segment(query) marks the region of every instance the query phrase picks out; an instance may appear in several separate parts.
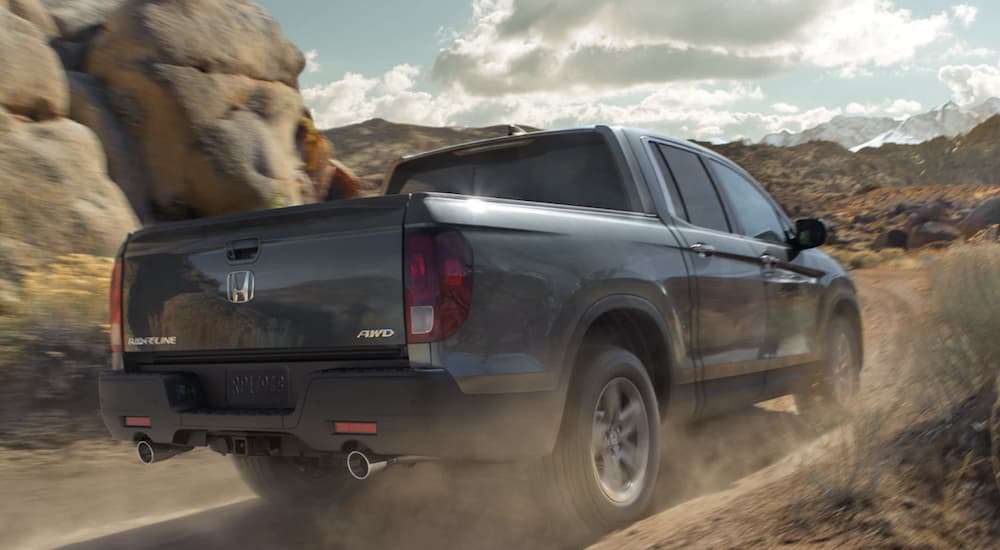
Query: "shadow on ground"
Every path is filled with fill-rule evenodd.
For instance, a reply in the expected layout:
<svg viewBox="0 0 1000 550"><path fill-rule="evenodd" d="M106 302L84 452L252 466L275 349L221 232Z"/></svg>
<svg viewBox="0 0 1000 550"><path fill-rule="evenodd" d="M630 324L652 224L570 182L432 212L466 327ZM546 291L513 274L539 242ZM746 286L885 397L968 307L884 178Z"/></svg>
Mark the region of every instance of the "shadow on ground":
<svg viewBox="0 0 1000 550"><path fill-rule="evenodd" d="M361 549L368 548L573 548L588 545L593 539L556 524L544 510L538 482L532 483L531 465L446 466L437 462L389 470L369 480L365 494L337 511L302 510L271 506L258 499L210 510L65 547L75 550L156 549L198 548L202 549L339 548ZM751 408L666 435L664 464L657 495L656 509L661 510L708 492L723 490L742 477L773 463L820 433L789 412Z"/></svg>

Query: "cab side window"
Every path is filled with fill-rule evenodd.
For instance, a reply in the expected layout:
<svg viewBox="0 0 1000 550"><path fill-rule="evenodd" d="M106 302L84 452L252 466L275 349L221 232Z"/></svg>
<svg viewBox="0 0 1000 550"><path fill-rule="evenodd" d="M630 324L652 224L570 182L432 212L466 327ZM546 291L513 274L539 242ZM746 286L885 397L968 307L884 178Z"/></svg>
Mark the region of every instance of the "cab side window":
<svg viewBox="0 0 1000 550"><path fill-rule="evenodd" d="M759 240L782 244L787 242L785 225L781 220L774 206L757 186L741 174L716 160L708 160L721 190L728 199L732 214L741 228L743 235Z"/></svg>
<svg viewBox="0 0 1000 550"><path fill-rule="evenodd" d="M720 197L703 163L697 154L682 149L660 144L655 145L662 156L661 160L666 168L664 172L669 187L676 184L676 189L670 189L670 194L675 203L680 202L675 209L678 216L698 226L723 232L730 232L730 227Z"/></svg>

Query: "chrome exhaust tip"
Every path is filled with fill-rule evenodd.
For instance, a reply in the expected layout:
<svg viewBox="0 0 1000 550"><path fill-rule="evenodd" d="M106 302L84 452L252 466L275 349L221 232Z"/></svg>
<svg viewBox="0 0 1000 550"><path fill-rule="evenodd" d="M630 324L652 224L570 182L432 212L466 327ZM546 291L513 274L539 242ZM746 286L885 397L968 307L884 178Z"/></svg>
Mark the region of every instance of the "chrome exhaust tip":
<svg viewBox="0 0 1000 550"><path fill-rule="evenodd" d="M141 440L136 443L136 451L139 461L144 465L148 465L165 460L177 455L191 450L191 447L161 444L156 443L145 440Z"/></svg>
<svg viewBox="0 0 1000 550"><path fill-rule="evenodd" d="M367 455L360 451L354 450L347 455L347 468L351 476L357 480L364 480L371 476L373 472L373 465Z"/></svg>
<svg viewBox="0 0 1000 550"><path fill-rule="evenodd" d="M156 458L152 445L147 441L143 440L137 443L136 448L137 455L140 462L145 465L149 465L155 462Z"/></svg>
<svg viewBox="0 0 1000 550"><path fill-rule="evenodd" d="M364 451L356 450L350 452L347 456L347 468L351 476L357 480L364 480L379 472L383 471L390 466L406 464L413 464L433 460L432 458L420 456L397 456L375 462L372 462L368 454Z"/></svg>

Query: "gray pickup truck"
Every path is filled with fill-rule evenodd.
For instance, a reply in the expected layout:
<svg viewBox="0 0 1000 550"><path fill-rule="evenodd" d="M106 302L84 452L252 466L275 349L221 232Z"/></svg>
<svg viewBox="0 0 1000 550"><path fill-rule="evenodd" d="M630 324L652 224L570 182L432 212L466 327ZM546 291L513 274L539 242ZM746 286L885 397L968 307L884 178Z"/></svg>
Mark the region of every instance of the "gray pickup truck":
<svg viewBox="0 0 1000 550"><path fill-rule="evenodd" d="M649 505L659 469L661 422L692 420L791 393L804 412L842 409L856 392L862 356L861 323L854 285L843 268L816 247L825 242L827 226L817 219L792 222L745 170L705 148L635 129L600 126L523 134L456 146L400 159L389 172L383 196L158 225L131 234L118 253L110 295L113 366L99 378L102 415L114 439L133 442L143 463L152 463L202 445L229 456L250 486L264 497L286 501L341 500L365 484L361 480L390 465L425 460L501 461L536 460L543 465L546 493L563 500L567 511L593 529L607 529L637 519Z"/></svg>

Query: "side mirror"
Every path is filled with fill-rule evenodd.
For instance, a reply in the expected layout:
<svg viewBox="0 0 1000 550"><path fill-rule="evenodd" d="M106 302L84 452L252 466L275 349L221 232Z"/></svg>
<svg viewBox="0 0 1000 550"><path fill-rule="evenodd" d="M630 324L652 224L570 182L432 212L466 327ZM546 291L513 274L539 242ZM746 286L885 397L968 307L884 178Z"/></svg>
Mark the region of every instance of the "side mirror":
<svg viewBox="0 0 1000 550"><path fill-rule="evenodd" d="M793 245L796 249L801 250L811 249L823 245L826 241L828 236L829 230L827 223L820 219L800 219L795 222L796 228L796 235L793 240Z"/></svg>

